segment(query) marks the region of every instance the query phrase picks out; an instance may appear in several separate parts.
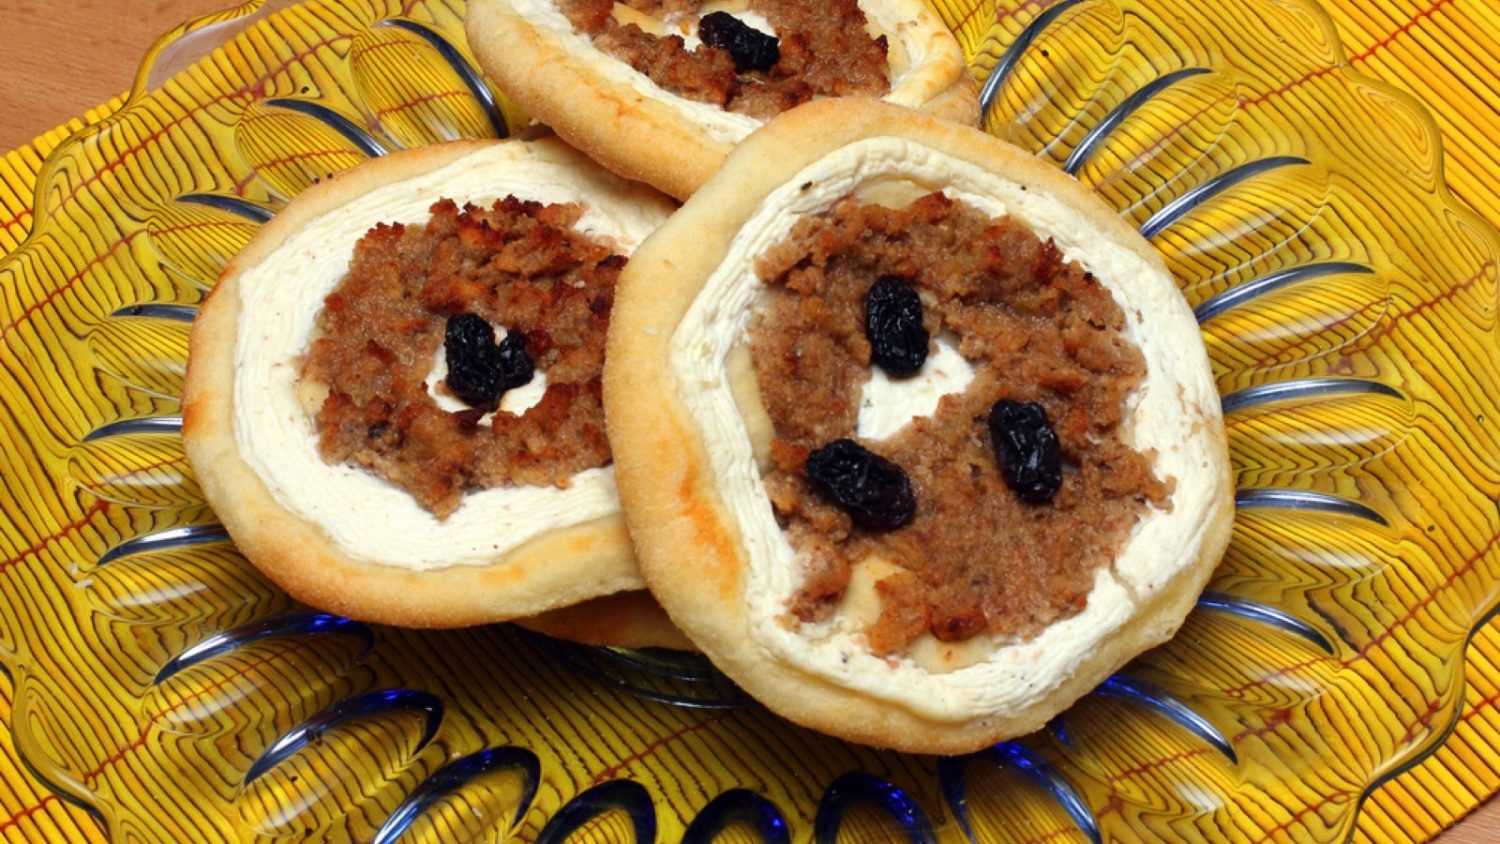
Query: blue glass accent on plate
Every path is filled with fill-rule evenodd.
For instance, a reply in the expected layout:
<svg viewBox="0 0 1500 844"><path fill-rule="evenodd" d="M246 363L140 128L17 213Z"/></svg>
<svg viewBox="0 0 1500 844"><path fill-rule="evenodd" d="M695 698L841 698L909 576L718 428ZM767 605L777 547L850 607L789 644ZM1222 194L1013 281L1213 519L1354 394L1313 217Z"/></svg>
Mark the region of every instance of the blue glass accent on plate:
<svg viewBox="0 0 1500 844"><path fill-rule="evenodd" d="M1250 407L1277 401L1347 395L1372 394L1401 399L1406 398L1399 390L1383 383L1367 379L1353 378L1326 377L1291 380L1260 385L1244 389L1223 397L1222 402L1223 413L1227 414Z"/></svg>
<svg viewBox="0 0 1500 844"><path fill-rule="evenodd" d="M148 303L128 306L118 309L112 313L112 317L127 318L151 318L190 323L195 319L198 311L197 305L155 304Z"/></svg>
<svg viewBox="0 0 1500 844"><path fill-rule="evenodd" d="M105 565L126 556L171 548L228 541L229 537L224 527L218 524L204 524L174 528L135 537L112 547L99 557L98 564Z"/></svg>
<svg viewBox="0 0 1500 844"><path fill-rule="evenodd" d="M1062 714L1060 714L1049 721L1045 728L1054 738L1058 743L1068 749L1073 749L1073 743Z"/></svg>
<svg viewBox="0 0 1500 844"><path fill-rule="evenodd" d="M161 416L122 420L101 426L84 437L84 443L119 436L149 434L181 434L182 420L180 416Z"/></svg>
<svg viewBox="0 0 1500 844"><path fill-rule="evenodd" d="M722 793L700 811L688 827L681 840L682 844L709 844L723 831L738 823L754 830L764 844L790 844L790 833L786 820L774 803L753 791L737 788Z"/></svg>
<svg viewBox="0 0 1500 844"><path fill-rule="evenodd" d="M1189 67L1166 74L1144 85L1109 112L1103 120L1089 131L1065 162L1064 170L1073 175L1083 166L1099 144L1127 118L1147 102L1169 87L1184 79L1211 72L1209 68Z"/></svg>
<svg viewBox="0 0 1500 844"><path fill-rule="evenodd" d="M1038 15L1017 37L991 71L981 89L979 97L979 125L983 126L1003 84L1038 34L1050 25L1068 9L1078 4L1082 0L1062 0Z"/></svg>
<svg viewBox="0 0 1500 844"><path fill-rule="evenodd" d="M263 224L270 221L274 216L275 212L256 203L238 197L206 193L195 193L178 196L176 201L192 204L203 205L237 215L256 223Z"/></svg>
<svg viewBox="0 0 1500 844"><path fill-rule="evenodd" d="M322 104L310 101L291 98L273 98L265 101L266 105L290 110L319 120L332 128L370 157L379 157L388 154L389 149L373 137L365 128L361 127L344 115Z"/></svg>
<svg viewBox="0 0 1500 844"><path fill-rule="evenodd" d="M694 653L655 649L631 649L607 647L600 647L592 650L598 656L625 667L646 672L661 677L688 682L717 682L725 679L704 656Z"/></svg>
<svg viewBox="0 0 1500 844"><path fill-rule="evenodd" d="M502 747L488 749L466 756L439 769L422 782L385 821L375 835L372 844L394 844L420 815L434 804L478 777L496 770L518 770L523 776L522 793L510 829L518 825L532 804L540 779L540 761L532 751L517 747Z"/></svg>
<svg viewBox="0 0 1500 844"><path fill-rule="evenodd" d="M1373 269L1363 265L1350 262L1323 262L1285 269L1272 272L1224 291L1206 300L1195 309L1195 316L1200 325L1232 309L1243 305L1254 299L1293 284L1319 277L1337 274L1373 274Z"/></svg>
<svg viewBox="0 0 1500 844"><path fill-rule="evenodd" d="M1147 238L1152 238L1204 202L1239 183L1273 170L1288 166L1308 164L1308 160L1297 156L1274 156L1246 163L1213 177L1189 190L1169 203L1154 214L1140 227L1140 233Z"/></svg>
<svg viewBox="0 0 1500 844"><path fill-rule="evenodd" d="M167 662L158 672L153 682L159 684L183 670L252 642L288 635L346 635L358 637L367 651L374 645L373 631L363 623L327 613L306 613L289 615L253 623L212 636L190 647Z"/></svg>
<svg viewBox="0 0 1500 844"><path fill-rule="evenodd" d="M1276 488L1241 489L1236 495L1236 507L1244 509L1269 508L1305 510L1337 514L1373 522L1382 526L1388 526L1388 520L1376 511L1361 503L1337 496L1304 490Z"/></svg>
<svg viewBox="0 0 1500 844"><path fill-rule="evenodd" d="M1015 742L1002 742L978 753L965 757L951 757L940 759L938 765L940 788L960 827L970 841L977 841L968 812L966 778L968 766L977 761L987 761L998 766L1014 769L1048 793L1064 810L1090 841L1099 844L1102 839L1095 816L1072 784L1053 767L1026 746Z"/></svg>
<svg viewBox="0 0 1500 844"><path fill-rule="evenodd" d="M522 629L520 633L540 648L582 674L639 698L683 708L709 710L724 710L744 707L751 702L748 697L700 656L663 651L634 651L626 649L587 646L556 639ZM653 680L677 684L680 688L652 688L647 684Z"/></svg>
<svg viewBox="0 0 1500 844"><path fill-rule="evenodd" d="M375 714L401 710L423 712L426 717L423 734L417 746L417 751L427 745L436 734L444 714L444 706L438 698L430 693L407 689L385 689L364 694L335 703L278 739L257 758L245 775L244 785L248 786L260 777L293 756L309 744L318 741L323 733L345 722Z"/></svg>
<svg viewBox="0 0 1500 844"><path fill-rule="evenodd" d="M651 844L656 838L657 827L654 804L649 794L643 786L630 780L613 780L593 787L573 798L548 821L537 838L535 844L560 844L594 818L612 810L623 810L629 815L637 844Z"/></svg>
<svg viewBox="0 0 1500 844"><path fill-rule="evenodd" d="M838 777L827 788L819 804L814 822L814 839L817 844L834 844L846 810L853 804L862 802L878 806L891 815L905 833L910 844L933 844L936 840L933 828L926 815L914 799L896 785L863 772L853 771Z"/></svg>
<svg viewBox="0 0 1500 844"><path fill-rule="evenodd" d="M1102 696L1126 700L1140 704L1170 719L1217 749L1233 763L1238 763L1237 753L1221 731L1208 720L1179 699L1148 682L1117 674L1104 682L1094 693Z"/></svg>
<svg viewBox="0 0 1500 844"><path fill-rule="evenodd" d="M1277 628L1307 640L1327 653L1332 654L1334 650L1332 643L1318 630L1306 622L1282 610L1263 603L1215 591L1206 591L1199 597L1197 608L1222 612Z"/></svg>
<svg viewBox="0 0 1500 844"><path fill-rule="evenodd" d="M505 138L510 135L508 124L493 93L479 72L457 48L439 33L417 22L405 19L395 18L382 21L380 25L394 27L416 34L434 47L462 79L474 98L483 106L498 137Z"/></svg>

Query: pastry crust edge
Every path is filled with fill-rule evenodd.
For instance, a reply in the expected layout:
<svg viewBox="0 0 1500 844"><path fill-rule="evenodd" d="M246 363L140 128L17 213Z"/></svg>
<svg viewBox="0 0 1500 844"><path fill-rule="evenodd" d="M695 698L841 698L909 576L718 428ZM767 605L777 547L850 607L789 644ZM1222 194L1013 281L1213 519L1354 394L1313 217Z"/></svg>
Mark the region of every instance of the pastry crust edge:
<svg viewBox="0 0 1500 844"><path fill-rule="evenodd" d="M737 231L770 193L820 157L857 140L884 135L909 138L1055 196L1083 212L1092 226L1166 272L1158 253L1088 189L1053 166L981 132L874 100L814 101L786 113L740 145L720 173L637 251L622 277L610 331L604 385L606 409L633 406L633 414L615 414L610 433L622 501L646 582L673 620L725 673L778 714L805 726L852 741L909 752L955 754L971 752L1003 739L1032 732L1091 690L1136 655L1170 638L1185 620L1227 546L1233 520L1232 483L1221 415L1200 410L1199 423L1214 427L1219 450L1217 496L1209 508L1199 553L1134 609L1129 620L1078 664L1051 692L1019 710L948 722L923 717L900 705L836 684L779 660L758 644L749 628L745 587L748 564L738 526L715 486L706 442L676 391L670 361L672 336L704 283L726 253ZM649 408L631 402L639 395L660 396Z"/></svg>
<svg viewBox="0 0 1500 844"><path fill-rule="evenodd" d="M466 16L466 35L481 66L511 98L573 146L621 177L646 183L684 201L715 173L734 146L710 138L697 124L661 100L641 94L629 86L605 78L574 58L575 51L515 13L509 0L469 0ZM928 84L938 90L922 106L948 119L972 122L978 120L978 90L964 69L961 47L931 11L917 2L914 6L946 40L931 72L937 78Z"/></svg>
<svg viewBox="0 0 1500 844"><path fill-rule="evenodd" d="M234 373L240 311L239 282L244 273L273 252L299 227L373 190L440 168L497 143L527 143L548 155L583 161L582 157L555 140L460 141L393 153L364 163L307 189L281 210L226 267L192 326L183 403L184 446L204 495L240 550L263 573L300 602L359 620L419 628L446 628L522 618L609 594L643 587L622 516L618 514L547 532L505 553L492 563L418 570L355 559L341 551L320 526L284 508L240 454L235 435Z"/></svg>

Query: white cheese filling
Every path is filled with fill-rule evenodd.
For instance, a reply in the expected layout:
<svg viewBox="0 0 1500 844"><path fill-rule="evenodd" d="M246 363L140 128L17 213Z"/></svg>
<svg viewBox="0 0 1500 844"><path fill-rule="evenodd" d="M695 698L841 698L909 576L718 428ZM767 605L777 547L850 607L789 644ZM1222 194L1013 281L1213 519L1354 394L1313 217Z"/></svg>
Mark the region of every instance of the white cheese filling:
<svg viewBox="0 0 1500 844"><path fill-rule="evenodd" d="M356 242L377 222L424 223L432 204L442 198L486 204L507 195L547 203L582 202L588 207L577 228L610 239L628 255L670 213L667 203L607 174L552 155L539 154L533 145L510 142L488 147L436 171L376 189L309 223L238 280L241 309L235 354L234 423L239 451L283 508L321 526L340 551L356 559L423 570L448 566L488 564L530 539L551 530L600 518L619 510L612 467L578 472L567 488L520 486L471 492L448 518L440 521L403 490L357 467L326 464L318 453L314 424L295 396L300 364L325 298L346 274Z"/></svg>
<svg viewBox="0 0 1500 844"><path fill-rule="evenodd" d="M872 440L884 440L896 434L912 420L933 415L944 396L964 392L975 375L974 367L958 352L956 339L945 334L935 338L933 351L916 374L906 378L892 378L877 366L871 368L871 376L862 389L856 432L857 436Z"/></svg>
<svg viewBox="0 0 1500 844"><path fill-rule="evenodd" d="M1217 395L1194 320L1170 278L1133 252L1098 235L1083 214L1059 200L912 141L879 136L850 144L809 166L767 197L739 233L672 336L670 366L676 390L707 441L716 444L707 456L718 487L744 541L749 564L743 580L752 644L785 665L902 706L922 717L949 723L1022 709L1064 681L1075 666L1130 619L1136 606L1165 586L1201 544L1207 503L1214 500L1219 481L1210 441L1194 430L1201 413L1217 408ZM1142 350L1149 372L1127 407L1126 440L1138 450L1156 449L1155 471L1160 477L1177 479L1170 511L1150 511L1135 527L1112 566L1099 570L1084 611L1055 623L1029 641L993 640L977 664L936 672L909 655L893 660L875 657L865 643L862 624L845 616L818 624L788 624L786 608L804 580L805 568L774 517L744 424L723 375L730 350L746 341L747 322L765 288L754 272L755 258L785 239L800 218L821 212L861 187L895 175L966 203L991 216L1011 215L1042 238L1052 238L1067 260L1076 261L1109 288L1126 316L1125 336ZM886 432L934 400L908 394L888 422L871 415L860 420L863 429ZM1142 313L1151 315L1150 331L1144 328Z"/></svg>
<svg viewBox="0 0 1500 844"><path fill-rule="evenodd" d="M742 140L761 125L761 121L745 115L727 111L717 106L685 98L666 90L624 62L594 48L590 37L577 31L559 8L557 0L510 0L514 12L540 31L555 39L569 51L573 58L608 80L628 86L641 96L662 101L702 127L705 133L716 142L732 145ZM887 36L892 43L891 54L905 56L904 66L891 68L890 93L883 99L896 104L916 108L928 99L916 72L928 61L928 36L903 15L880 0L860 0L859 4L873 29ZM735 12L735 16L757 28L774 34L768 22L756 14L748 18L745 12Z"/></svg>

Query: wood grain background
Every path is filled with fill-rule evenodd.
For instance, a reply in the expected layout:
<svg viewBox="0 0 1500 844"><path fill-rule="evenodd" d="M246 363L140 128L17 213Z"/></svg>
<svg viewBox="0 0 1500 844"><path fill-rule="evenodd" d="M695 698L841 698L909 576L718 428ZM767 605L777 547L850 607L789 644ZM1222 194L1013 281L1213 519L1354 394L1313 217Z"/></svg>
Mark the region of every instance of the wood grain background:
<svg viewBox="0 0 1500 844"><path fill-rule="evenodd" d="M0 6L0 19L3 23L6 61L0 79L0 151L18 147L47 130L127 89L139 59L160 34L182 20L225 7L229 0L158 0L121 2L117 0L5 0ZM1493 799L1439 839L1439 844L1492 844L1500 840L1500 803ZM1479 95L1468 92L1477 108L1486 108ZM1330 0L1335 2L1358 5L1362 0ZM1387 79L1400 87L1401 79Z"/></svg>

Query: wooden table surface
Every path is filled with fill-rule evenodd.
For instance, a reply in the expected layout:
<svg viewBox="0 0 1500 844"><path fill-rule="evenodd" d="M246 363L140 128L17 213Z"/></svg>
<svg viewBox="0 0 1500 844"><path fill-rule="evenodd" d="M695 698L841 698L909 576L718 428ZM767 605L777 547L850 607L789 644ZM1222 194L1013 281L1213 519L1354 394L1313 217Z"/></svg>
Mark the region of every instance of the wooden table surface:
<svg viewBox="0 0 1500 844"><path fill-rule="evenodd" d="M124 91L130 83L138 60L159 34L182 20L232 5L228 0L4 0L0 14L5 34L6 68L0 80L0 151L18 147L37 135ZM1493 799L1437 840L1441 844L1493 844L1500 841L1500 800Z"/></svg>

